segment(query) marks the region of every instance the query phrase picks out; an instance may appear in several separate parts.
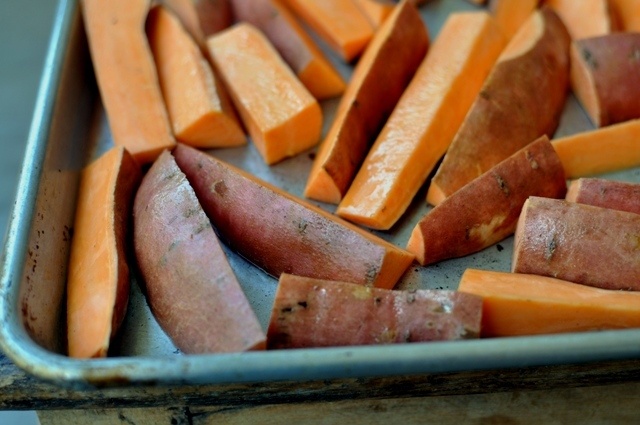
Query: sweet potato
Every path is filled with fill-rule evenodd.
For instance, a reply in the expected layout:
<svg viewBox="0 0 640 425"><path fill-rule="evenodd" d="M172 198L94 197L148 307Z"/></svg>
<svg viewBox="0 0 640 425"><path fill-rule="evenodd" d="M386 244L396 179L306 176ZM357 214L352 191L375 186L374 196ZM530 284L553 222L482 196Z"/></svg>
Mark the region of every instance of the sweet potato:
<svg viewBox="0 0 640 425"><path fill-rule="evenodd" d="M576 178L631 168L640 165L640 119L621 123L552 140L553 145L563 164L567 178Z"/></svg>
<svg viewBox="0 0 640 425"><path fill-rule="evenodd" d="M134 194L141 177L139 165L123 147L114 147L90 164L82 171L74 221L74 231L71 243L67 287L67 335L69 356L81 358L106 357L111 339L116 335L124 318L129 298L130 278L127 253L130 225L130 217Z"/></svg>
<svg viewBox="0 0 640 425"><path fill-rule="evenodd" d="M403 274L413 260L413 255L314 206L306 203L259 179L198 150L179 144L174 153L177 163L190 181L199 199L218 232L231 248L271 275L277 277L283 272L324 279L339 280L370 286L392 288Z"/></svg>
<svg viewBox="0 0 640 425"><path fill-rule="evenodd" d="M196 44L203 50L205 46L205 35L201 27L197 10L195 6L194 0L155 0L157 4L152 10L159 7L164 7L173 14L174 14L181 24L191 37Z"/></svg>
<svg viewBox="0 0 640 425"><path fill-rule="evenodd" d="M489 9L508 40L511 39L517 32L521 26L525 23L532 13L538 6L539 0L491 0L489 3Z"/></svg>
<svg viewBox="0 0 640 425"><path fill-rule="evenodd" d="M512 266L512 272L534 274L553 277L573 282L606 289L640 290L640 215L637 214L547 198L531 197L525 204L516 229Z"/></svg>
<svg viewBox="0 0 640 425"><path fill-rule="evenodd" d="M602 35L610 33L615 29L614 23L609 6L609 0L544 0L545 4L552 8L564 22L571 37L574 40Z"/></svg>
<svg viewBox="0 0 640 425"><path fill-rule="evenodd" d="M590 287L544 276L471 269L467 269L462 276L458 290L463 293L473 294L483 298L482 326L481 337L518 336L640 327L640 293L613 291Z"/></svg>
<svg viewBox="0 0 640 425"><path fill-rule="evenodd" d="M498 164L456 192L424 216L416 225L407 244L407 250L415 254L418 262L423 265L434 263L445 259L464 256L481 250L505 238L514 232L523 204L529 196L538 196L560 198L566 194L566 182L562 165L547 137L543 136Z"/></svg>
<svg viewBox="0 0 640 425"><path fill-rule="evenodd" d="M534 12L510 42L501 55L450 146L428 189L427 201L433 205L437 205L457 190L527 144L544 134L551 136L557 127L568 91L569 69L568 54L570 39L561 21L550 9L544 8Z"/></svg>
<svg viewBox="0 0 640 425"><path fill-rule="evenodd" d="M205 148L231 147L246 144L246 138L237 120L235 112L226 95L219 92L223 89L213 72L210 65L204 57L200 48L182 26L176 17L163 7L153 7L147 21L147 32L151 49L154 56L160 83L175 135L179 141L196 147Z"/></svg>
<svg viewBox="0 0 640 425"><path fill-rule="evenodd" d="M417 9L410 2L406 1L397 6L394 12L377 32L357 64L345 93L342 98L330 128L318 152L307 182L304 195L310 198L329 203L339 203L345 193L380 129L395 106L427 52L429 40L426 28ZM379 84L383 79L386 84Z"/></svg>
<svg viewBox="0 0 640 425"><path fill-rule="evenodd" d="M164 149L174 147L175 141L163 99L154 63L145 32L145 23L149 7L149 0L82 0L82 11L92 60L101 96L107 115L114 143L125 147L141 164L153 161Z"/></svg>
<svg viewBox="0 0 640 425"><path fill-rule="evenodd" d="M492 18L485 12L470 12L450 14L436 40L383 128L337 210L337 214L351 221L376 229L388 229L398 220L447 148L504 45L503 36Z"/></svg>
<svg viewBox="0 0 640 425"><path fill-rule="evenodd" d="M334 97L342 94L346 86L346 82L283 3L279 0L232 0L234 14L238 20L247 22L255 26L263 32L312 95L320 100Z"/></svg>
<svg viewBox="0 0 640 425"><path fill-rule="evenodd" d="M480 331L482 303L480 297L451 291L435 290L397 291L367 287L345 282L314 279L286 274L282 274L279 281L268 331L268 348L294 348L419 342L476 338Z"/></svg>
<svg viewBox="0 0 640 425"><path fill-rule="evenodd" d="M565 199L570 202L574 202L618 210L632 212L640 215L640 183L634 183L595 178L581 178L571 182Z"/></svg>
<svg viewBox="0 0 640 425"><path fill-rule="evenodd" d="M233 23L234 18L230 0L192 0L195 4L200 24L200 26L205 36L208 37L230 27Z"/></svg>
<svg viewBox="0 0 640 425"><path fill-rule="evenodd" d="M392 13L394 6L394 2L389 0L353 0L369 21L374 29L379 28L384 22L387 17Z"/></svg>
<svg viewBox="0 0 640 425"><path fill-rule="evenodd" d="M295 13L325 41L329 47L342 57L345 61L350 62L356 58L365 48L373 36L374 30L369 21L352 0L285 0Z"/></svg>
<svg viewBox="0 0 640 425"><path fill-rule="evenodd" d="M253 26L246 23L240 23L229 29L209 38L207 42L209 50L219 72L230 91L234 103L256 147L267 164L273 164L287 157L293 156L317 144L319 140L322 126L322 112L317 101L300 82L262 33Z"/></svg>
<svg viewBox="0 0 640 425"><path fill-rule="evenodd" d="M609 0L609 5L615 21L620 31L629 32L636 32L640 31L640 1L636 0Z"/></svg>
<svg viewBox="0 0 640 425"><path fill-rule="evenodd" d="M573 41L571 49L571 79L573 91L596 127L601 127L633 119L640 118L640 33L616 33L607 35Z"/></svg>
<svg viewBox="0 0 640 425"><path fill-rule="evenodd" d="M202 209L194 192L169 152L165 151L156 161L145 176L136 196L134 206L134 245L139 268L144 281L146 296L153 313L161 326L181 351L188 354L241 351L265 348L265 335L231 268L207 217Z"/></svg>

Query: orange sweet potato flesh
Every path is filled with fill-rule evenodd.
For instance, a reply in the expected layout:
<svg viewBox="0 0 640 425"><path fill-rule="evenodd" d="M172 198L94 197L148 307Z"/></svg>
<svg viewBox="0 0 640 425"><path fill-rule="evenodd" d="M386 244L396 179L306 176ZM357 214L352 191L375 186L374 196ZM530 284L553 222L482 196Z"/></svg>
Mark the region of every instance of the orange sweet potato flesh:
<svg viewBox="0 0 640 425"><path fill-rule="evenodd" d="M599 178L581 178L571 182L565 199L570 202L575 202L612 209L640 214L640 183L635 183L611 180Z"/></svg>
<svg viewBox="0 0 640 425"><path fill-rule="evenodd" d="M207 42L209 50L219 72L228 88L233 101L256 147L267 164L273 164L310 148L319 142L322 124L322 112L317 101L300 82L263 34L251 24L241 23L210 38Z"/></svg>
<svg viewBox="0 0 640 425"><path fill-rule="evenodd" d="M548 276L605 289L632 290L640 290L640 214L547 198L530 197L525 204L516 229L512 266L513 272Z"/></svg>
<svg viewBox="0 0 640 425"><path fill-rule="evenodd" d="M609 0L545 0L545 4L552 8L564 22L571 37L574 40L602 35L610 33L615 29L615 22L612 18L611 11L609 5Z"/></svg>
<svg viewBox="0 0 640 425"><path fill-rule="evenodd" d="M557 128L568 91L569 69L568 54L570 39L560 19L548 7L534 12L510 42L501 55L470 110L432 180L427 195L427 202L436 206L457 190L521 148L542 135L551 136Z"/></svg>
<svg viewBox="0 0 640 425"><path fill-rule="evenodd" d="M385 20L391 13L394 7L394 2L382 0L352 0L360 9L375 29L379 28L383 24Z"/></svg>
<svg viewBox="0 0 640 425"><path fill-rule="evenodd" d="M539 0L491 0L489 3L489 8L496 21L505 35L507 39L511 39L517 32L521 26L525 23L532 13L538 6Z"/></svg>
<svg viewBox="0 0 640 425"><path fill-rule="evenodd" d="M124 318L129 298L130 275L127 257L132 203L141 175L139 165L123 147L114 147L82 170L76 210L68 270L67 293L67 334L69 356L79 358L106 357L110 342L116 334Z"/></svg>
<svg viewBox="0 0 640 425"><path fill-rule="evenodd" d="M365 287L351 283L308 278L283 273L280 277L268 331L268 346L275 349L400 343L468 339L477 338L480 332L482 301L480 297L452 291L436 290L397 291Z"/></svg>
<svg viewBox="0 0 640 425"><path fill-rule="evenodd" d="M344 79L326 57L288 9L280 0L232 0L234 14L238 20L247 22L257 27L263 32L289 65L311 94L319 100L331 98L342 94L346 86Z"/></svg>
<svg viewBox="0 0 640 425"><path fill-rule="evenodd" d="M156 7L164 7L176 16L184 28L201 49L205 47L205 35L201 27L197 10L195 6L194 0L160 0L156 6Z"/></svg>
<svg viewBox="0 0 640 425"><path fill-rule="evenodd" d="M629 32L636 32L640 31L640 2L636 0L609 0L609 4L615 21L620 31Z"/></svg>
<svg viewBox="0 0 640 425"><path fill-rule="evenodd" d="M640 327L640 293L605 290L543 276L472 269L467 269L462 276L458 291L483 297L482 329L481 337L519 336Z"/></svg>
<svg viewBox="0 0 640 425"><path fill-rule="evenodd" d="M352 0L286 0L288 6L327 43L329 47L341 56L343 60L350 62L362 53L374 34L374 28L366 17Z"/></svg>
<svg viewBox="0 0 640 425"><path fill-rule="evenodd" d="M399 5L385 23L377 32L357 64L345 93L342 98L330 128L318 152L309 176L304 195L309 198L329 203L338 204L347 191L351 182L380 129L392 111L426 54L429 43L428 35L418 10L409 2L405 1Z"/></svg>
<svg viewBox="0 0 640 425"><path fill-rule="evenodd" d="M330 214L213 157L195 149L179 144L174 153L177 163L190 181L200 201L222 239L245 258L273 276L278 277L282 272L330 280L341 280L363 285L387 288L393 288L413 260L413 255L355 226L349 224Z"/></svg>
<svg viewBox="0 0 640 425"><path fill-rule="evenodd" d="M597 128L633 119L640 118L640 33L615 33L606 35L573 41L571 49L571 80L573 90L592 121Z"/></svg>
<svg viewBox="0 0 640 425"><path fill-rule="evenodd" d="M338 215L356 223L376 229L387 230L400 218L427 177L446 150L504 45L503 36L492 18L485 12L469 12L450 15L436 40L378 136L369 153L337 210Z"/></svg>
<svg viewBox="0 0 640 425"><path fill-rule="evenodd" d="M172 124L175 137L181 142L200 148L209 148L232 147L246 144L246 139L230 103L225 101L226 97L219 93L219 83L209 64L199 48L174 15L163 7L155 7L150 12L147 23L147 32L151 49L153 53L161 87Z"/></svg>
<svg viewBox="0 0 640 425"><path fill-rule="evenodd" d="M202 209L193 190L169 152L165 151L154 163L144 178L135 198L134 209L134 245L139 268L143 278L147 300L157 321L181 351L188 354L246 351L265 348L265 335L228 262L209 220Z"/></svg>
<svg viewBox="0 0 640 425"><path fill-rule="evenodd" d="M459 257L477 252L502 240L514 232L522 207L529 196L541 196L553 198L563 198L566 192L566 183L562 164L546 136L545 135L498 164L462 188L425 215L416 225L407 244L407 250L415 254L418 262L423 265L434 263L445 259Z"/></svg>
<svg viewBox="0 0 640 425"><path fill-rule="evenodd" d="M101 96L107 115L114 143L125 147L141 164L151 162L165 149L175 145L175 141L159 84L152 54L150 50L145 32L145 23L149 7L150 0L114 0L110 1L90 0L82 0L82 12L93 64Z"/></svg>
<svg viewBox="0 0 640 425"><path fill-rule="evenodd" d="M563 164L567 178L577 178L626 169L633 167L640 166L640 149L638 149L638 141L640 137L640 119L621 123L552 140L553 145Z"/></svg>

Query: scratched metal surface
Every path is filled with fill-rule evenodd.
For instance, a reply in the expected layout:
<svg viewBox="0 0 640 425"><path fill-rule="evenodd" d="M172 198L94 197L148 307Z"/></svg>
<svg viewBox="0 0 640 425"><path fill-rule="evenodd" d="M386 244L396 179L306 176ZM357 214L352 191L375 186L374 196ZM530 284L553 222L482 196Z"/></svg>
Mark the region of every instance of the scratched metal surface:
<svg viewBox="0 0 640 425"><path fill-rule="evenodd" d="M4 254L0 301L0 344L9 357L32 374L67 386L104 385L126 385L146 383L182 384L252 382L343 378L462 371L635 358L640 357L640 330L633 330L534 337L369 347L353 347L192 356L180 354L153 317L134 278L129 309L120 337L113 345L110 359L83 361L66 358L64 353L64 291L67 260L79 171L86 162L110 147L112 143L107 122L96 90L76 1L61 0L44 72ZM412 266L399 284L400 288L432 288L455 289L462 272L468 267L509 271L512 242L510 238L477 254L427 267ZM211 152L217 156L248 170L296 195L300 195L312 162L310 151L271 167L266 166L253 146ZM277 281L228 251L230 261L262 324L266 329ZM424 187L405 215L391 231L375 233L400 246L404 246L415 223L427 210ZM455 10L476 8L463 0L432 1L423 8L423 16L433 40L448 13ZM588 120L574 98L569 97L557 135L564 135L591 128ZM611 174L612 178L640 181L640 169ZM326 130L338 101L333 100L323 103ZM330 54L332 60L346 77L351 70ZM333 206L316 203L332 212Z"/></svg>

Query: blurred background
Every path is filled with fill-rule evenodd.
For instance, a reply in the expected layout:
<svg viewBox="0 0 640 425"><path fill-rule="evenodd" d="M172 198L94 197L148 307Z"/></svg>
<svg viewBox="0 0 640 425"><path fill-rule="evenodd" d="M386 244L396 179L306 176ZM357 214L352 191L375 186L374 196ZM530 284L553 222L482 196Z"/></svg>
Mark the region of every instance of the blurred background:
<svg viewBox="0 0 640 425"><path fill-rule="evenodd" d="M58 0L0 0L0 160L0 228L4 237L13 202L35 101L55 12ZM36 413L32 412L0 412L0 425L30 425L38 423Z"/></svg>

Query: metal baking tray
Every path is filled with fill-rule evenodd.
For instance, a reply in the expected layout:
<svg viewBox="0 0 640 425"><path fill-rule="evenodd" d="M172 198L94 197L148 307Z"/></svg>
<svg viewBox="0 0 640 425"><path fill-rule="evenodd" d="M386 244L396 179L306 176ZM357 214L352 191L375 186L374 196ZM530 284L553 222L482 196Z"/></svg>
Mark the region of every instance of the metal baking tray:
<svg viewBox="0 0 640 425"><path fill-rule="evenodd" d="M0 346L6 355L31 375L69 387L157 384L174 385L323 380L425 374L567 364L640 358L640 329L541 336L393 345L288 350L210 355L184 355L179 352L156 323L135 281L132 286L131 301L121 334L106 359L78 360L64 356L66 266L69 250L79 173L84 164L112 145L112 141L96 87L77 1L61 0L58 7L9 228L6 236L0 292ZM510 238L477 254L427 267L412 266L399 284L400 288L432 288L455 289L465 268L470 267L509 271L512 243ZM266 166L250 143L247 147L214 151L217 155L297 195L301 194L312 160L312 150L272 167ZM228 251L230 261L262 324L266 329L277 281ZM415 222L427 211L424 187L401 221L390 231L377 234L403 247ZM477 8L463 0L434 0L422 8L432 41L450 11ZM557 136L592 128L587 118L574 98L570 95ZM640 168L608 175L616 179L640 181ZM324 102L325 132L338 100ZM351 70L330 54L345 75ZM330 205L317 204L330 210Z"/></svg>

